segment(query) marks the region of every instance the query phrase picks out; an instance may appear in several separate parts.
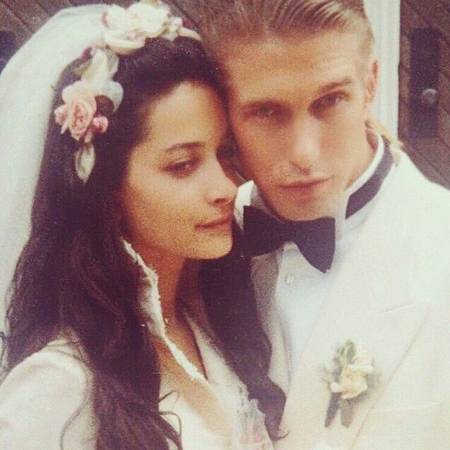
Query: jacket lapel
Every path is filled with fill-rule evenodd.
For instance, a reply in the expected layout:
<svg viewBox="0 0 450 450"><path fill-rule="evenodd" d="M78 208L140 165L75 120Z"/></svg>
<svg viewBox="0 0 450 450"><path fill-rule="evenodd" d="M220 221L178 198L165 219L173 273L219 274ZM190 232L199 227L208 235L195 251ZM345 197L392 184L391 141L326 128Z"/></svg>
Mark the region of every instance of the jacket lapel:
<svg viewBox="0 0 450 450"><path fill-rule="evenodd" d="M252 258L252 279L255 281L254 286L258 309L261 321L265 332L270 339L272 350L271 362L269 374L270 378L280 387L287 392L289 382L288 377L288 368L283 334L274 303L272 300L274 297L278 273L278 268L276 252L270 253ZM236 201L235 217L239 225L243 228L243 212L244 206L251 205L266 211L268 210L257 193L256 187L251 180L240 187Z"/></svg>
<svg viewBox="0 0 450 450"><path fill-rule="evenodd" d="M275 294L276 283L278 274L278 267L276 259L276 251L271 253L253 258L252 265L253 280L257 280L254 285L258 309L264 330L270 339L272 350L271 362L269 375L272 380L287 393L289 383L288 376L287 354L285 348L284 338L280 321L279 321L275 303L272 300Z"/></svg>
<svg viewBox="0 0 450 450"><path fill-rule="evenodd" d="M427 311L426 305L412 303L410 278L413 274L413 247L415 238L414 227L410 225L414 220L414 200L421 192L412 192L409 174L415 169L404 155L395 154L396 159L402 159L390 184L380 199L343 265L331 293L309 338L290 386L283 422L284 430L291 434L277 444L279 449L311 450L322 440L332 447L351 449L368 414L386 387L390 379L410 347L425 320ZM353 420L348 428L341 425L339 412L328 429L324 425L330 395L326 384L322 378L321 369L326 365L331 365L335 351L349 339L366 346L373 355L375 364L380 376L377 388L354 408Z"/></svg>

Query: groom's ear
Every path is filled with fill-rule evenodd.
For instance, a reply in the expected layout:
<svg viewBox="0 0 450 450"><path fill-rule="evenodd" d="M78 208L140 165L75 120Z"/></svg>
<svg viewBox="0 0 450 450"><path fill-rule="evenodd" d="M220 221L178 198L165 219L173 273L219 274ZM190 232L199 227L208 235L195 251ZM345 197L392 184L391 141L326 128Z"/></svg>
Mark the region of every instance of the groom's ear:
<svg viewBox="0 0 450 450"><path fill-rule="evenodd" d="M365 92L365 120L368 121L370 114L370 109L375 97L377 90L378 84L379 64L378 60L373 60L368 69L368 74L367 72L365 83L366 81Z"/></svg>

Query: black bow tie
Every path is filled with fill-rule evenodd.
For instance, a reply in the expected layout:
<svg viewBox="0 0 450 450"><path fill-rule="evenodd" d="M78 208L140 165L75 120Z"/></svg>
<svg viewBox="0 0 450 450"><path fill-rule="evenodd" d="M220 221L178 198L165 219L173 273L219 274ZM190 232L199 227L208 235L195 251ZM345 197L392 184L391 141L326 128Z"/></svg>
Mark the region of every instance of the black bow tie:
<svg viewBox="0 0 450 450"><path fill-rule="evenodd" d="M307 261L319 270L325 273L331 267L335 250L335 219L331 217L326 217L308 221L281 221L252 206L244 206L244 230L250 252L254 256L265 254L277 249L286 242L291 241L295 243ZM393 159L390 151L385 150L382 158L374 174L363 186L350 196L346 211L347 218L359 210L373 198L379 190L393 163Z"/></svg>
<svg viewBox="0 0 450 450"><path fill-rule="evenodd" d="M280 221L260 210L250 206L244 206L244 230L250 251L254 257L277 249L279 247L286 242L293 241L310 264L316 267L323 272L326 272L331 266L335 248L335 220L329 217L308 221Z"/></svg>

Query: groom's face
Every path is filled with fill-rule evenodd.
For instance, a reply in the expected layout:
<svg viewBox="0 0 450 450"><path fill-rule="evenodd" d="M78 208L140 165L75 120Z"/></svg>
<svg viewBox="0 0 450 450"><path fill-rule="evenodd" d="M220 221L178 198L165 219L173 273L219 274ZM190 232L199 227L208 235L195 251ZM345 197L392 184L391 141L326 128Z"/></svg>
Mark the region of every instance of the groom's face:
<svg viewBox="0 0 450 450"><path fill-rule="evenodd" d="M343 192L367 167L373 155L366 136L366 123L376 84L376 63L370 63L362 57L360 40L355 33L330 31L307 37L278 38L246 42L237 42L229 47L222 62L227 76L231 120L240 149L240 156L247 175L256 182L266 202L281 218L292 220L307 220L332 214L341 200Z"/></svg>

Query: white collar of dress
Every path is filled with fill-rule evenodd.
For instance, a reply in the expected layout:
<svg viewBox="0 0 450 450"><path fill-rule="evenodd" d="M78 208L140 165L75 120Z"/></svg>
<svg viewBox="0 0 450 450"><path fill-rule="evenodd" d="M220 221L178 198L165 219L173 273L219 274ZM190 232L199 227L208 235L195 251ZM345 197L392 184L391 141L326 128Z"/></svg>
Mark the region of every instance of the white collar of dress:
<svg viewBox="0 0 450 450"><path fill-rule="evenodd" d="M167 333L166 327L166 323L164 319L158 285L158 275L155 269L147 265L141 256L133 247L131 243L124 239L123 241L125 249L135 263L137 264L141 271L139 291L139 299L143 307L147 320L143 326L146 326L151 334L163 342L171 352L174 358L192 379L200 379L204 380L204 376L198 370L189 360L183 352L170 338ZM186 315L186 319L197 337L201 331L195 322L197 322L194 311L185 311Z"/></svg>

